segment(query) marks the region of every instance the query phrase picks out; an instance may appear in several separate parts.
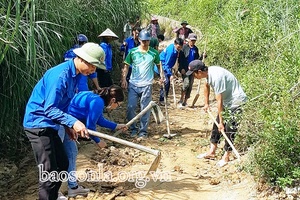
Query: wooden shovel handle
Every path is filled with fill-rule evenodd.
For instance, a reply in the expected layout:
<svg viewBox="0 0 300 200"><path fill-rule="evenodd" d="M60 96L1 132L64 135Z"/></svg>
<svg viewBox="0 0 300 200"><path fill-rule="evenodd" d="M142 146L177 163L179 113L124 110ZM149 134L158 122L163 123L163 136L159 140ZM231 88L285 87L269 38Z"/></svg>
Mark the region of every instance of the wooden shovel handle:
<svg viewBox="0 0 300 200"><path fill-rule="evenodd" d="M128 122L127 122L126 126L128 127L134 123L135 121L141 117L150 109L156 104L154 103L156 102L152 101L148 104L148 106L144 108L141 112ZM113 136L115 137L119 135L122 131L123 130L118 130Z"/></svg>
<svg viewBox="0 0 300 200"><path fill-rule="evenodd" d="M240 160L240 156L233 144L227 136L224 131L221 131L221 132L223 136L229 144L231 147L234 153L237 157L238 160ZM207 111L209 115L216 125L217 127L218 125L218 123L212 114L208 109Z"/></svg>
<svg viewBox="0 0 300 200"><path fill-rule="evenodd" d="M149 147L144 146L131 142L115 137L102 133L96 131L90 130L88 130L89 134L94 136L103 138L111 141L116 142L120 144L134 148L151 154L156 156L160 155L160 151L148 148Z"/></svg>

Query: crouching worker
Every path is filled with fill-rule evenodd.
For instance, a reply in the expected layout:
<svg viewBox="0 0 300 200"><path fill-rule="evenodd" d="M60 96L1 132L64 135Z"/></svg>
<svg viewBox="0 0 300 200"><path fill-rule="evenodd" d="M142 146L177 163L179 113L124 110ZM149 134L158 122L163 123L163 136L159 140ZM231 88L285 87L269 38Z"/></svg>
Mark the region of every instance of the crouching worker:
<svg viewBox="0 0 300 200"><path fill-rule="evenodd" d="M227 136L231 141L233 143L234 138L237 131L238 124L237 117L242 112L241 107L246 101L247 97L240 85L238 81L232 73L225 69L221 67L217 66L213 66L207 67L199 60L194 60L189 65L189 72L188 70L187 75L193 74L194 78L200 79L202 78L206 78L207 82L204 88L204 102L205 104L204 109L206 112L209 108L209 103L210 85L214 90L215 94L217 103L218 113L216 119L219 124L217 127L214 123L210 140L211 143L209 152L202 154L198 155L197 158L214 159L215 157L217 146L220 140L221 136L220 132L224 131ZM221 167L226 165L229 161L229 157L231 153L232 149L227 141L225 141L224 151L225 152L221 160L216 164ZM225 120L222 113L228 110L229 118Z"/></svg>
<svg viewBox="0 0 300 200"><path fill-rule="evenodd" d="M122 88L116 85L112 85L112 86L100 89L99 94L97 94L91 91L84 91L77 94L74 97L71 101L68 111L69 114L75 117L85 124L88 129L92 130L96 130L96 125L114 130L118 130L120 129L127 130L126 124L117 124L104 118L103 112L105 108L111 110L116 109L124 100L124 94ZM78 152L77 145L75 141L70 138L68 134L65 134L65 130L62 126L58 133L63 141L63 143L69 162L68 173L69 173L68 186L68 197L75 197L78 195L86 196L90 190L78 185L76 178L74 174L70 172L76 171L76 159ZM96 144L100 148L106 147L105 141L97 137L90 135L90 138L93 139Z"/></svg>

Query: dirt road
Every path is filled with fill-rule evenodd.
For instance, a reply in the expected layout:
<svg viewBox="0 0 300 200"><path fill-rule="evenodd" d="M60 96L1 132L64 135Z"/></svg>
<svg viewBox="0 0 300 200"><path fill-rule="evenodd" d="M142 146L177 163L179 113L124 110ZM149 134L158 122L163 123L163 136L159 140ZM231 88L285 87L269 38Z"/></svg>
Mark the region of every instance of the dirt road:
<svg viewBox="0 0 300 200"><path fill-rule="evenodd" d="M203 105L203 96L200 92L200 97L194 109L190 108L183 109L173 108L171 97L170 100L169 112L171 133L178 134L170 140L162 137L162 135L167 133L165 122L157 126L152 118L149 128L149 138L145 141L140 142L140 144L156 149L160 150L162 154L162 159L156 174L144 179L133 179L139 173L146 173L155 157L155 156L130 148L114 143L108 141L109 147L101 151L91 142L82 141L79 146L78 167L77 171L86 172L97 172L98 174L111 172L110 178L105 181L98 179L92 179L95 181L84 181L79 183L91 189L88 197L77 197L77 199L118 199L170 199L174 200L193 199L247 200L258 199L256 192L256 184L251 176L242 171L240 164L232 157L233 161L222 168L216 166L217 160L200 160L196 158L196 155L207 151L209 147L209 139L210 131L213 121L200 109ZM17 199L32 200L37 198L37 171L32 154L30 154L18 165L8 164L2 163L0 168L1 182L1 199ZM126 102L120 108L112 112L111 118L117 122L124 122L126 107ZM159 89L159 85L155 83L153 100L158 100ZM196 83L188 103L190 106L196 91ZM179 98L180 84L176 85L177 101ZM122 138L135 142L137 141L123 134ZM67 193L66 184L65 182L62 187L62 192ZM112 132L100 128L99 131L112 134ZM219 147L218 156L219 160L221 157L222 151ZM213 111L216 111L214 106L212 105ZM164 111L164 107L160 108ZM223 143L219 145L222 147Z"/></svg>

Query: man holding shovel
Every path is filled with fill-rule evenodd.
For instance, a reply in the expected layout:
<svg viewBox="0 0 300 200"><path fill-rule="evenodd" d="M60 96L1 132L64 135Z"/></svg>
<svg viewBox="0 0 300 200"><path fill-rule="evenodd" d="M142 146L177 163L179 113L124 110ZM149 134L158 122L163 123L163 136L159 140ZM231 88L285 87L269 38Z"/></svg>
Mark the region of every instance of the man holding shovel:
<svg viewBox="0 0 300 200"><path fill-rule="evenodd" d="M121 79L123 88L128 88L128 97L127 114L127 118L129 121L135 117L138 100L140 100L140 106L142 111L149 103L152 99L152 87L154 75L154 66L159 65L160 61L159 55L158 51L148 46L150 42L151 37L149 32L144 29L139 33L139 37L140 45L132 49L128 54L124 62L124 66ZM150 109L145 115L141 117L140 123L139 134L139 140L147 138L148 135L147 130L149 122L150 114ZM132 137L136 136L138 132L138 129L135 122L130 127ZM128 69L131 64L132 68L132 72L128 83L126 80Z"/></svg>
<svg viewBox="0 0 300 200"><path fill-rule="evenodd" d="M197 158L214 159L215 157L217 146L220 140L221 136L220 132L224 133L230 141L226 140L224 148L225 152L221 160L216 164L220 167L225 166L229 161L229 157L232 150L235 150L232 144L234 138L237 131L238 122L236 118L238 114L242 113L241 106L246 102L247 98L246 95L240 85L238 81L232 73L225 69L221 67L217 66L206 67L200 60L194 60L189 65L189 71L185 74L189 75L193 74L194 78L200 79L202 78L206 78L207 82L204 88L204 104L205 102L204 110L210 113L209 108L209 103L210 85L214 90L217 102L218 114L216 120L218 124L214 124L213 127L211 137L210 139L211 143L209 152L202 154L198 155ZM228 112L229 118L225 120L223 115L224 111Z"/></svg>
<svg viewBox="0 0 300 200"><path fill-rule="evenodd" d="M199 54L199 52L198 48L195 44L197 40L197 35L194 33L190 33L187 39L188 43L183 45L182 51L180 51L178 60L179 66L178 70L181 74L183 81L183 85L181 91L181 95L179 103L179 107L182 108L186 106L187 106L187 101L190 97L191 92L194 80L194 76L187 76L186 73L188 70L188 66L190 62L197 59L202 60L206 55L204 51L203 54Z"/></svg>
<svg viewBox="0 0 300 200"><path fill-rule="evenodd" d="M165 85L165 92L161 86L160 93L160 98L159 96L160 105L164 105L165 104L164 100L165 96L168 97L169 90L170 86L170 82L172 81L174 77L173 74L172 69L175 64L181 50L183 46L184 41L180 38L176 38L173 44L171 44L164 49L160 54L160 58L162 66L161 66L164 73L163 73L165 77L162 77L162 73L161 75L160 73L161 79L165 80L163 84Z"/></svg>
<svg viewBox="0 0 300 200"><path fill-rule="evenodd" d="M67 170L69 165L67 157L62 143L58 135L60 125L65 126L71 139L76 139L80 134L83 138L89 136L86 126L80 121L66 112L71 100L75 94L78 84L79 79L81 74L86 76L95 72L96 68L105 68L103 62L105 54L102 48L97 43L87 43L73 51L78 57L60 64L48 70L35 86L27 103L23 123L25 132L28 138L31 143L37 165L42 168L43 172L54 174L54 175ZM39 176L39 199L57 200L59 195L59 199L67 199L62 196L58 192L62 182L60 178L55 176L51 178L46 175L46 177Z"/></svg>

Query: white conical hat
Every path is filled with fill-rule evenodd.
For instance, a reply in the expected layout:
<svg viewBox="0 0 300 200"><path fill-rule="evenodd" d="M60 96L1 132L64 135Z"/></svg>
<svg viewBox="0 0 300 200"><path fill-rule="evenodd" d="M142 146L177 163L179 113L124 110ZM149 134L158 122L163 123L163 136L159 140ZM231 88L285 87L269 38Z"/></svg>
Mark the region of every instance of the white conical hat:
<svg viewBox="0 0 300 200"><path fill-rule="evenodd" d="M105 36L109 37L113 37L115 39L119 39L119 37L112 31L108 28L99 35L97 36L100 37L105 37Z"/></svg>

